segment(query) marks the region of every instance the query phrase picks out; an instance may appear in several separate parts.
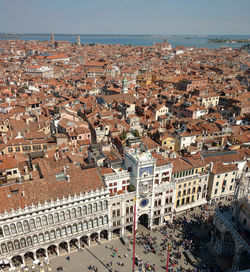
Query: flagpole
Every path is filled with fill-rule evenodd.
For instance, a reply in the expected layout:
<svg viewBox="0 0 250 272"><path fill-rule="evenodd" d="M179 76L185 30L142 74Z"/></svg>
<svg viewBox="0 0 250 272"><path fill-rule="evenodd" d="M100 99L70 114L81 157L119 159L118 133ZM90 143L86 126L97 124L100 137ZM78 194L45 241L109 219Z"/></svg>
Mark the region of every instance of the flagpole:
<svg viewBox="0 0 250 272"><path fill-rule="evenodd" d="M169 244L168 243L167 252L167 261L166 268L166 272L168 272L169 261L169 257L171 249L171 245Z"/></svg>
<svg viewBox="0 0 250 272"><path fill-rule="evenodd" d="M133 267L132 272L135 272L135 245L136 229L136 196L134 199L134 220L133 235Z"/></svg>

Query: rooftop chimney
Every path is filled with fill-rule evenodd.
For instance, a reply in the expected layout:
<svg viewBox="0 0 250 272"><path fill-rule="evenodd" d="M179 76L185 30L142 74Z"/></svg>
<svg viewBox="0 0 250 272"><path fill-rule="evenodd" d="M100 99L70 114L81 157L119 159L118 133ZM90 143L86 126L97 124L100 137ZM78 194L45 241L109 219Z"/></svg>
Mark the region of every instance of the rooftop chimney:
<svg viewBox="0 0 250 272"><path fill-rule="evenodd" d="M66 179L69 183L70 181L70 175L66 175Z"/></svg>

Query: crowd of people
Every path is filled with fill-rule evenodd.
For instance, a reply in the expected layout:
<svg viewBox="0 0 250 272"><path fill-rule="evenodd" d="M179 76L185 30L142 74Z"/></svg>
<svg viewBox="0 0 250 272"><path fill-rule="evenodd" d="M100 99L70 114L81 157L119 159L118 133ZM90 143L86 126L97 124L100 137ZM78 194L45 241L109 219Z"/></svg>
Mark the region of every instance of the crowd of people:
<svg viewBox="0 0 250 272"><path fill-rule="evenodd" d="M144 249L143 253L153 252L160 255L163 269L166 268L167 251L171 249L169 253L169 271L205 272L220 271L218 266L214 263L212 264L198 258L197 257L202 251L206 250L206 245L202 243L198 235L202 228L207 228L205 231L207 235L207 240L209 240L210 232L209 225L212 221L211 215L213 212L213 207L205 207L201 207L198 211L194 212L185 213L175 218L172 223L166 223L165 226L155 229L149 233L141 233L137 234L136 241L137 245L142 246ZM140 268L144 267L145 271L154 271L154 265L150 265L141 258L137 265ZM159 242L155 236L156 232L160 232L163 237ZM160 248L156 253L154 247L155 244L159 245ZM146 263L149 265L150 269L147 269ZM183 267L194 267L192 268L185 268Z"/></svg>

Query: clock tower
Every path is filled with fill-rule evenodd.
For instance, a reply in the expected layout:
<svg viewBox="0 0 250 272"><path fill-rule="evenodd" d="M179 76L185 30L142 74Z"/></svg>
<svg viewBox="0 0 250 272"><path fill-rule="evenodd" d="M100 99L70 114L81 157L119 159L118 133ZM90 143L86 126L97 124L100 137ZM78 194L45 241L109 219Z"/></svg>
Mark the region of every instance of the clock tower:
<svg viewBox="0 0 250 272"><path fill-rule="evenodd" d="M125 161L124 159L125 166L131 174L131 184L135 187L136 191L136 194L140 196L145 196L151 193L152 193L153 188L154 184L154 171L155 173L156 160L149 151L147 151L140 149L132 149L125 152Z"/></svg>

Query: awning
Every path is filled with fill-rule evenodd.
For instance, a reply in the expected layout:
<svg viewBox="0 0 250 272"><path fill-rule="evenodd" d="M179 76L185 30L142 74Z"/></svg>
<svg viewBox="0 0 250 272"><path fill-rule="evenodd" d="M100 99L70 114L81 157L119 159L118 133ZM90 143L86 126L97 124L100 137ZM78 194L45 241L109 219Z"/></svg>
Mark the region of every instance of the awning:
<svg viewBox="0 0 250 272"><path fill-rule="evenodd" d="M172 218L168 215L166 215L165 217L164 215L164 220L167 221L168 221Z"/></svg>

